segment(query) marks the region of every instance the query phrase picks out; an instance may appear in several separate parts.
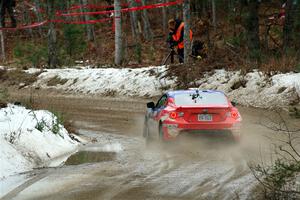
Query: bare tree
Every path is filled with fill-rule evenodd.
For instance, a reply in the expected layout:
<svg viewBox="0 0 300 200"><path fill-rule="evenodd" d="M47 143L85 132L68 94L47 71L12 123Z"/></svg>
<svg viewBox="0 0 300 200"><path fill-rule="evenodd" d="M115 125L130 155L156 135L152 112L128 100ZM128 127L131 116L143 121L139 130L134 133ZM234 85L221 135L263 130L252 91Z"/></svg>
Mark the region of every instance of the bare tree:
<svg viewBox="0 0 300 200"><path fill-rule="evenodd" d="M22 4L23 16L22 14L23 19L23 23L24 21L27 25L30 24L31 24L31 22L29 14L29 9L27 9L27 4L26 6L24 1ZM31 28L30 27L27 31L32 38L33 36L33 32Z"/></svg>
<svg viewBox="0 0 300 200"><path fill-rule="evenodd" d="M144 24L144 31L143 33L146 40L148 40L148 41L153 39L153 34L150 23L148 16L147 10L145 8L142 12L142 16ZM143 6L146 5L145 0L143 0L141 1Z"/></svg>
<svg viewBox="0 0 300 200"><path fill-rule="evenodd" d="M88 41L94 41L95 39L94 26L90 24L86 24L86 28L87 36ZM81 5L85 6L88 5L88 4L87 0L81 0ZM84 15L84 21L89 21L90 19L89 15ZM86 12L87 10L88 9L84 8L80 10L82 10L82 12Z"/></svg>
<svg viewBox="0 0 300 200"><path fill-rule="evenodd" d="M190 59L189 56L191 52L191 48L190 31L190 0L184 0L183 6L183 10L184 30L184 63L188 63Z"/></svg>
<svg viewBox="0 0 300 200"><path fill-rule="evenodd" d="M138 27L138 18L137 13L136 11L132 11L131 13L130 11L131 30L132 29L133 40L135 44L135 51L136 57L138 62L141 63L142 59L141 58L141 32L139 28ZM129 7L135 7L136 5L136 4L135 0L128 0L129 4Z"/></svg>
<svg viewBox="0 0 300 200"><path fill-rule="evenodd" d="M41 22L42 20L42 18L40 10L41 6L40 5L40 1L38 0L34 0L35 6L35 8L33 10L37 18L38 22ZM42 36L42 28L40 27L38 27L40 36Z"/></svg>
<svg viewBox="0 0 300 200"><path fill-rule="evenodd" d="M5 61L6 56L5 55L5 48L4 39L4 35L2 30L0 30L0 37L1 49L1 53L0 57L2 61ZM0 23L0 29L2 27Z"/></svg>
<svg viewBox="0 0 300 200"><path fill-rule="evenodd" d="M293 45L294 41L293 37L294 35L294 25L296 14L296 9L297 1L291 0L287 0L286 3L285 11L286 11L285 21L283 31L283 44L284 50L286 53L289 47L290 49Z"/></svg>
<svg viewBox="0 0 300 200"><path fill-rule="evenodd" d="M134 41L141 39L138 37L140 37L139 33L138 24L137 12L135 11L131 11L133 12L130 12L131 30L132 29L133 40L136 40ZM129 6L131 8L136 6L136 4L135 0L128 0Z"/></svg>
<svg viewBox="0 0 300 200"><path fill-rule="evenodd" d="M55 7L54 9L55 0L47 0L47 12L49 20L50 20L48 34L48 64L50 68L56 68L58 64L57 54L57 50L56 43L57 43L56 32L54 23L51 21L54 19L55 15Z"/></svg>
<svg viewBox="0 0 300 200"><path fill-rule="evenodd" d="M163 29L163 33L166 34L167 32L167 8L164 6L162 9L162 18L163 22L162 23ZM163 3L166 3L167 1L168 0L163 0Z"/></svg>
<svg viewBox="0 0 300 200"><path fill-rule="evenodd" d="M215 33L216 31L217 26L216 21L216 4L215 0L211 0L212 8L212 22L214 29Z"/></svg>
<svg viewBox="0 0 300 200"><path fill-rule="evenodd" d="M115 64L117 65L121 65L122 61L122 33L121 18L121 14L120 10L121 10L120 0L114 0L114 6L115 10L114 14L115 32Z"/></svg>
<svg viewBox="0 0 300 200"><path fill-rule="evenodd" d="M243 3L246 7L246 13L245 24L246 32L247 46L250 52L250 58L253 59L259 59L260 53L260 47L259 28L259 18L258 13L260 4L258 0L244 0Z"/></svg>

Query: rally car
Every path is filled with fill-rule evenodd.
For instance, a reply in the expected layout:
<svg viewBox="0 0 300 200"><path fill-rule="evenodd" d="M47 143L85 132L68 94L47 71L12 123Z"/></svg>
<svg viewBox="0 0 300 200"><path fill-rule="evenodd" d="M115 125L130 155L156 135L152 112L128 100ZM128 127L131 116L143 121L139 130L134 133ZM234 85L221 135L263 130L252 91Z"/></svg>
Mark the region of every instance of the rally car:
<svg viewBox="0 0 300 200"><path fill-rule="evenodd" d="M240 140L240 129L242 118L238 110L235 106L235 103L231 102L224 93L220 91L210 90L188 89L190 90L180 90L167 92L159 99L157 103L151 102L147 103L147 110L144 123L143 136L147 139L154 138L156 137L164 141L172 140L185 133L204 132L209 134L210 132L219 133L229 132L232 137L236 140Z"/></svg>

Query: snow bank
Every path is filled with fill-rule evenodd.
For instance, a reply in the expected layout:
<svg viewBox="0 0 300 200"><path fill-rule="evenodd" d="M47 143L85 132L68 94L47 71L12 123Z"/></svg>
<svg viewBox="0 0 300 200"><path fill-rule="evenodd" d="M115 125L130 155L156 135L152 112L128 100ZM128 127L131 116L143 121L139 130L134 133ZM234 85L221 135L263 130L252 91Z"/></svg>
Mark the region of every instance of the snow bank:
<svg viewBox="0 0 300 200"><path fill-rule="evenodd" d="M58 123L57 117L51 113L43 110L35 111L29 110L23 107L11 105L7 105L9 107L0 109L0 164L1 162L0 171L0 179L3 179L11 175L29 170L35 167L40 167L44 166L46 162L61 155L75 151L78 145L78 143L71 139L66 129Z"/></svg>
<svg viewBox="0 0 300 200"><path fill-rule="evenodd" d="M48 88L53 88L69 92L77 92L87 94L116 95L137 96L146 96L150 97L160 95L167 89L176 89L176 77L166 77L166 73L167 67L163 66L152 67L133 69L126 68L126 69L109 68L95 69L84 68L80 69L49 69L40 74L37 82L33 83L35 87ZM212 73L208 73L203 77L196 81L198 87L202 89L213 89L223 91L232 99L243 105L268 108L267 107L277 106L284 107L291 104L297 104L300 100L300 73L278 74L270 77L259 71L255 71L242 75L240 71L235 71L217 70Z"/></svg>
<svg viewBox="0 0 300 200"><path fill-rule="evenodd" d="M243 105L250 106L266 108L275 107L285 107L292 104L296 104L300 102L300 73L296 73L280 74L269 77L263 73L258 71L251 72L244 75L241 74L240 71L231 72L223 70L216 70L213 75L206 74L204 78L200 79L197 83L201 89L213 89L222 91L228 95L231 99Z"/></svg>
<svg viewBox="0 0 300 200"><path fill-rule="evenodd" d="M64 90L64 91L77 92L88 94L124 95L131 96L155 96L161 94L161 89L165 86L174 86L174 80L163 78L165 75L166 67L163 66L159 67L152 67L133 69L128 68L122 69L115 68L95 69L49 69L38 76L38 81L33 85L44 88L52 88ZM57 84L52 85L51 82L56 79Z"/></svg>

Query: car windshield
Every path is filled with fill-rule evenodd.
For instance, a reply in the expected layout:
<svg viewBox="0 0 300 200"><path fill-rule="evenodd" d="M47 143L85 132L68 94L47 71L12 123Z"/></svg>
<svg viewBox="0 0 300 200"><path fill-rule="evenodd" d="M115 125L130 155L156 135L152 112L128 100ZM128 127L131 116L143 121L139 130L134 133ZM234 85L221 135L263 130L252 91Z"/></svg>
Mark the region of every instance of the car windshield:
<svg viewBox="0 0 300 200"><path fill-rule="evenodd" d="M175 104L178 106L208 106L221 105L228 106L228 102L226 96L223 94L219 92L203 92L199 91L199 93L195 92L196 93L184 93L176 94L174 97Z"/></svg>

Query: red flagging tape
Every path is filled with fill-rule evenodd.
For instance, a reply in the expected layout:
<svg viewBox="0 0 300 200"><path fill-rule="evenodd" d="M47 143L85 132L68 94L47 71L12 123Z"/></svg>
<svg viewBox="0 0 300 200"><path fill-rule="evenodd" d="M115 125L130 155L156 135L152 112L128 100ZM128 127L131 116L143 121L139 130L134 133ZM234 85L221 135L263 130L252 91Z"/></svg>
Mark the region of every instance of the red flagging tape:
<svg viewBox="0 0 300 200"><path fill-rule="evenodd" d="M95 20L81 21L75 21L55 20L51 20L53 21L46 20L42 22L35 23L30 25L22 26L14 28L0 28L0 30L14 30L27 29L34 28L45 25L46 24L50 22L56 23L73 24L92 24L110 21L111 20L113 20L113 18L106 18L102 19ZM162 3L150 5L128 8L121 9L120 12L126 12L137 11L141 10L157 8L181 4L183 2L182 0L178 0L172 2ZM116 11L112 10L107 11L90 12L86 12L63 14L58 12L56 15L59 16L72 16L91 15L97 15L114 13ZM137 0L135 1L139 1L141 0Z"/></svg>
<svg viewBox="0 0 300 200"><path fill-rule="evenodd" d="M120 12L126 12L137 11L141 10L157 8L169 6L175 5L182 4L183 1L182 0L178 0L176 1L164 3L155 4L142 6L121 9ZM58 13L57 16L74 16L91 15L97 15L110 14L116 12L113 10L106 10L108 11L103 11L89 12L85 12L67 13Z"/></svg>
<svg viewBox="0 0 300 200"><path fill-rule="evenodd" d="M34 28L44 25L48 23L48 21L42 21L44 22L39 22L29 25L17 27L14 28L10 27L0 28L0 30L14 30L29 29Z"/></svg>
<svg viewBox="0 0 300 200"><path fill-rule="evenodd" d="M56 11L56 14L60 14L66 12L74 10L83 9L107 9L114 8L114 5L102 6L89 4L87 5L74 5L69 8L65 10L62 10ZM33 4L27 1L24 1L24 4L33 9L36 9L36 6ZM120 7L128 7L129 5L129 3L125 3L120 5L122 6ZM37 11L41 13L45 13L45 10L41 8L37 10ZM136 3L141 3L141 0L135 0Z"/></svg>
<svg viewBox="0 0 300 200"><path fill-rule="evenodd" d="M59 11L59 13L61 13L73 10L82 9L80 8L86 9L84 8L93 9L105 9L114 8L114 5L103 6L88 4L90 5L74 5L72 6L68 9L63 11ZM124 3L126 4L121 4L121 7L128 7L129 5L129 3ZM135 0L136 3L141 3L141 0Z"/></svg>

